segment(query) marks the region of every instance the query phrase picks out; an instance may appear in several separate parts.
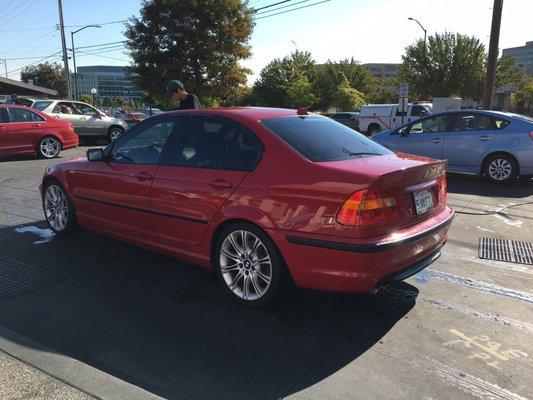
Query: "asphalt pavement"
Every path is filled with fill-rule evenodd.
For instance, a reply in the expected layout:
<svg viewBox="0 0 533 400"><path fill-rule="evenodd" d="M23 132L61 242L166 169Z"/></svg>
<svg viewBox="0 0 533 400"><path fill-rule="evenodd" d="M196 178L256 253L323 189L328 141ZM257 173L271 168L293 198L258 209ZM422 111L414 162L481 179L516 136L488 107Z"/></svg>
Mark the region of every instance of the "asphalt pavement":
<svg viewBox="0 0 533 400"><path fill-rule="evenodd" d="M361 398L398 399L532 399L533 353L533 265L478 259L478 244L480 236L533 242L533 203L533 182L525 179L511 185L495 186L478 177L448 176L449 204L458 212L441 258L428 269L376 295L341 295L292 289L272 307L261 310L243 308L226 299L210 271L87 231L67 238L54 237L44 223L38 187L45 166L62 160L38 160L28 156L0 160L0 289L3 281L2 271L15 270L27 277L26 286L17 293L0 295L0 399L33 398L30 393L44 393L43 398L145 398L194 399L350 399ZM63 152L63 160L83 153L87 147Z"/></svg>

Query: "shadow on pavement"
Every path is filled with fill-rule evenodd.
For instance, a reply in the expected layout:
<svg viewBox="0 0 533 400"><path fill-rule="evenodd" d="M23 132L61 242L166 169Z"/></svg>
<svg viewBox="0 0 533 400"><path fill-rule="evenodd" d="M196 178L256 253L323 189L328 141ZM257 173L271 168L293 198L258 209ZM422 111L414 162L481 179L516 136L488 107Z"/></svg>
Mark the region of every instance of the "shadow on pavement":
<svg viewBox="0 0 533 400"><path fill-rule="evenodd" d="M0 303L0 324L35 341L166 398L239 399L273 399L302 390L323 380L351 362L379 341L414 305L414 299L399 299L382 295L342 295L290 289L274 306L267 309L247 309L225 299L213 272L104 237L84 232L69 238L53 238L49 243L33 244L40 239L30 232L17 234L12 226L0 231L0 256L29 264L46 271L67 276L66 280L52 286ZM417 289L403 282L402 285L416 296ZM37 226L44 229L44 222Z"/></svg>
<svg viewBox="0 0 533 400"><path fill-rule="evenodd" d="M530 196L533 192L533 180L529 178L521 178L509 184L497 184L488 182L484 177L479 176L475 176L455 174L448 174L448 193L454 193L493 197L522 198Z"/></svg>

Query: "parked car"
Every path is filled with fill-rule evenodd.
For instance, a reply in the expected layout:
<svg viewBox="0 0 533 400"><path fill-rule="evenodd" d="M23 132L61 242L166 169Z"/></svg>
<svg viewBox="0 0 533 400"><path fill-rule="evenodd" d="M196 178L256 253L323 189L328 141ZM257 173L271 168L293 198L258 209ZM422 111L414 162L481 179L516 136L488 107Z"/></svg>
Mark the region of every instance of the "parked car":
<svg viewBox="0 0 533 400"><path fill-rule="evenodd" d="M131 125L141 122L148 117L146 114L138 112L133 112L131 113L126 113L123 118L125 122Z"/></svg>
<svg viewBox="0 0 533 400"><path fill-rule="evenodd" d="M215 270L226 293L237 301L252 305L264 305L273 299L283 278L289 274L298 287L341 292L368 292L394 281L402 280L426 267L438 258L453 216L453 210L446 205L445 161L395 154L360 134L325 117L292 110L260 108L222 108L168 112L145 120L108 147L89 149L86 157L47 167L41 185L45 215L51 229L58 234L67 234L78 226L143 246Z"/></svg>
<svg viewBox="0 0 533 400"><path fill-rule="evenodd" d="M58 156L62 150L78 147L78 137L75 133L71 123L57 120L42 113L24 106L10 105L0 105L0 155L35 154L44 158L54 158Z"/></svg>
<svg viewBox="0 0 533 400"><path fill-rule="evenodd" d="M158 108L147 108L144 110L144 114L148 116L151 116L163 113L163 111Z"/></svg>
<svg viewBox="0 0 533 400"><path fill-rule="evenodd" d="M10 97L5 100L4 104L19 105L27 106L28 107L32 107L32 106L37 100L32 98L18 97Z"/></svg>
<svg viewBox="0 0 533 400"><path fill-rule="evenodd" d="M122 109L117 109L114 113L114 118L123 119L126 113L126 111Z"/></svg>
<svg viewBox="0 0 533 400"><path fill-rule="evenodd" d="M322 114L330 118L359 132L359 112L339 112L335 113Z"/></svg>
<svg viewBox="0 0 533 400"><path fill-rule="evenodd" d="M33 103L33 108L41 111L58 119L64 120L72 123L77 134L87 143L94 143L101 138L111 142L119 138L128 126L122 119L110 117L92 106L83 102L66 100L40 100Z"/></svg>
<svg viewBox="0 0 533 400"><path fill-rule="evenodd" d="M399 104L372 104L362 106L359 116L359 123L360 131L365 133L370 136L383 130L393 129L407 123L418 119L432 113L432 105L429 103L409 103L406 111L402 112L399 108Z"/></svg>
<svg viewBox="0 0 533 400"><path fill-rule="evenodd" d="M416 121L394 130L383 132L372 137L374 141L394 151L448 160L448 171L469 174L483 174L491 181L501 183L508 182L520 175L533 175L533 118L504 112L472 110L438 113Z"/></svg>

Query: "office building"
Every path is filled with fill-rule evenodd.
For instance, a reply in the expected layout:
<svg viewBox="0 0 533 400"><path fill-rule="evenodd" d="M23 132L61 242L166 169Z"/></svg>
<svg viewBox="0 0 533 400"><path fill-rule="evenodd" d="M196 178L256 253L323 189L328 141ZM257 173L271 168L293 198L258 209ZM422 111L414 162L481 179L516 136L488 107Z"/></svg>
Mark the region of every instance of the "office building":
<svg viewBox="0 0 533 400"><path fill-rule="evenodd" d="M142 96L142 91L132 84L131 78L127 73L127 67L121 66L113 66L99 65L97 66L87 66L77 67L77 85L78 93L91 94L91 88L97 89L97 95L99 99L117 97L125 100L140 101Z"/></svg>

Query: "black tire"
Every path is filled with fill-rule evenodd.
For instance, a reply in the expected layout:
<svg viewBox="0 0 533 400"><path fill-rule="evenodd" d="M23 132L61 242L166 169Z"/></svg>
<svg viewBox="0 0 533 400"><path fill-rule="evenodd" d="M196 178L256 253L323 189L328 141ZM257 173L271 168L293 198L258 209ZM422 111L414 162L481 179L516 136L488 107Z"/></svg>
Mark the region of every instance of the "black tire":
<svg viewBox="0 0 533 400"><path fill-rule="evenodd" d="M111 126L108 131L107 135L107 139L108 143L112 143L112 142L117 140L124 132L124 130L122 127L116 126Z"/></svg>
<svg viewBox="0 0 533 400"><path fill-rule="evenodd" d="M377 133L381 132L382 129L380 125L376 124L372 124L368 127L367 132L369 136L371 136Z"/></svg>
<svg viewBox="0 0 533 400"><path fill-rule="evenodd" d="M214 265L222 287L226 294L233 300L241 304L254 307L261 307L272 303L280 289L280 285L285 274L285 267L282 259L275 245L268 235L262 230L253 224L245 222L239 222L230 225L223 229L217 237L213 255ZM253 236L260 240L270 259L270 282L266 288L260 286L266 286L266 281L262 279L258 280L259 275L255 275L258 269L266 276L268 270L255 263L250 256L249 266L245 267L246 258L242 259L242 265L235 271L235 275L231 275L229 271L223 274L223 268L229 268L221 265L225 256L221 254L222 247L230 234L239 235L239 231L245 231L253 234L246 237L250 238ZM266 290L260 297L246 299L239 295L230 288L230 284L226 281L226 277L230 280L235 278L239 271L247 275L241 275L244 287L246 278L255 294L260 293L254 289L258 283L260 288ZM240 283L240 278L235 281ZM242 292L244 296L244 288Z"/></svg>
<svg viewBox="0 0 533 400"><path fill-rule="evenodd" d="M52 136L47 136L40 139L37 145L36 151L39 157L42 158L51 159L55 158L60 155L61 149L61 145L60 141L56 138Z"/></svg>
<svg viewBox="0 0 533 400"><path fill-rule="evenodd" d="M70 199L66 190L58 180L52 179L44 183L42 190L42 201L43 211L48 225L56 235L66 235L72 233L78 229L74 207ZM66 202L67 216L65 225L62 229L53 221L53 217L48 210L50 205L49 200L47 196L48 190L52 188L53 186L63 194Z"/></svg>
<svg viewBox="0 0 533 400"><path fill-rule="evenodd" d="M490 182L502 184L511 182L511 181L515 180L518 175L519 167L516 161L512 156L505 154L494 154L488 158L484 163L483 173Z"/></svg>

